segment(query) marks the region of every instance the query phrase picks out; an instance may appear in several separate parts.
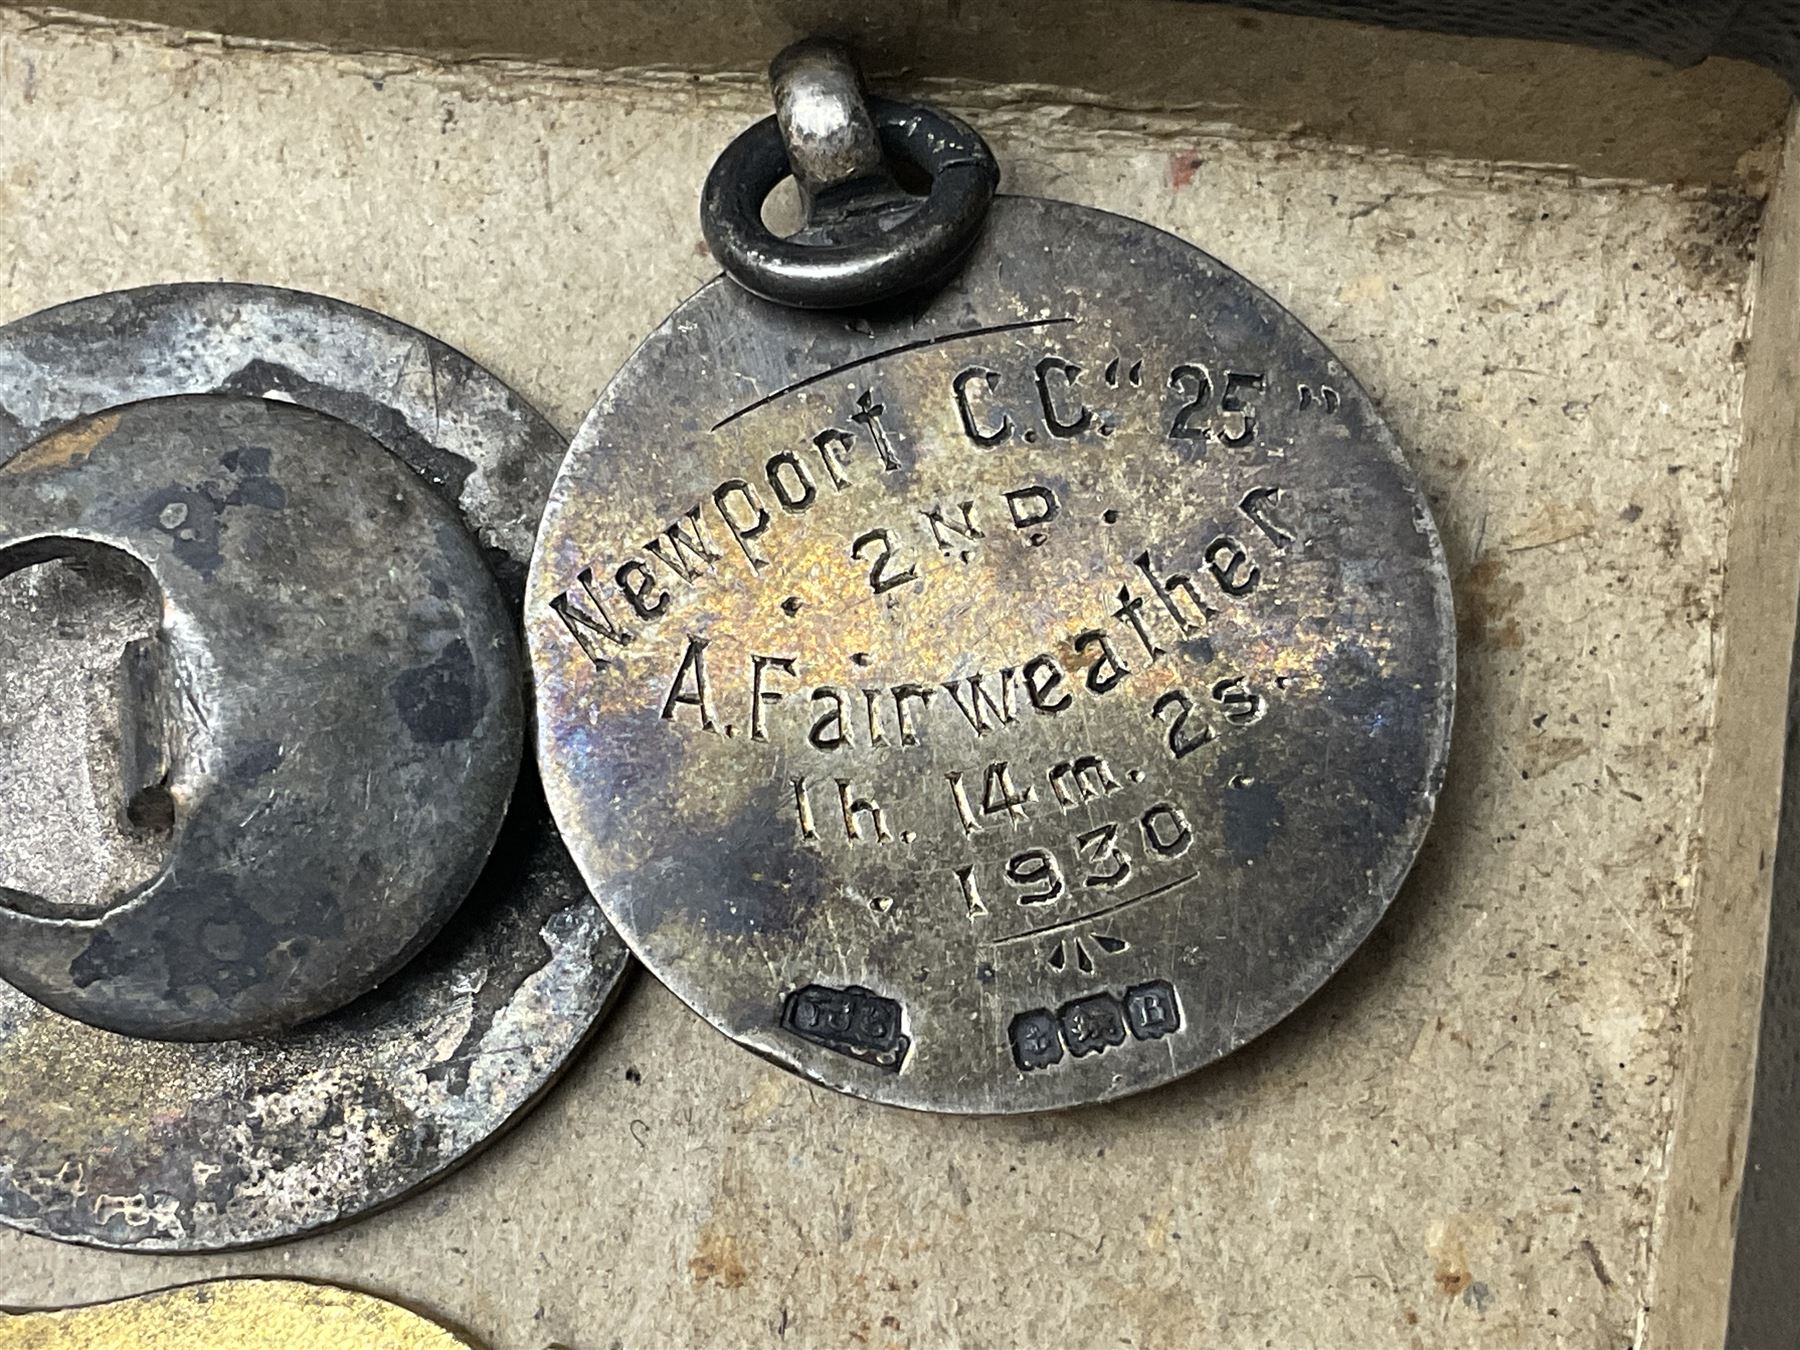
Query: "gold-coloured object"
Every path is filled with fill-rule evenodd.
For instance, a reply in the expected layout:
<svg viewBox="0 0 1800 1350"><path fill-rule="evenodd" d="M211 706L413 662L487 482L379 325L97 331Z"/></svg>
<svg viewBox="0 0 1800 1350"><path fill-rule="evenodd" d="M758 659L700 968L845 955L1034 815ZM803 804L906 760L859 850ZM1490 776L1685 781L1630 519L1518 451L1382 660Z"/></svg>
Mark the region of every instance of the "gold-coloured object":
<svg viewBox="0 0 1800 1350"><path fill-rule="evenodd" d="M0 1350L479 1350L478 1344L402 1307L364 1293L328 1285L277 1279L230 1279L182 1286L92 1305L42 1311L0 1312Z"/></svg>

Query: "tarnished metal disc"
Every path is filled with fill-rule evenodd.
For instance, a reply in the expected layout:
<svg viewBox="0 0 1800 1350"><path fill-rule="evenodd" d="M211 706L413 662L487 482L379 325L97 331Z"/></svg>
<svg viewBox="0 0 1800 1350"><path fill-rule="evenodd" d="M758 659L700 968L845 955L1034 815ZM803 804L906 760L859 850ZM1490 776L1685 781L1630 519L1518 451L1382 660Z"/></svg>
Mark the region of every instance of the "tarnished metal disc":
<svg viewBox="0 0 1800 1350"><path fill-rule="evenodd" d="M163 1039L218 1040L277 1031L349 1003L418 952L466 896L492 846L516 784L524 729L522 669L513 615L453 507L362 431L322 414L260 399L191 396L151 400L79 420L0 464L0 576L52 559L109 555L143 572L161 609L155 635L124 647L119 746L125 820L164 837L162 867L146 882L76 905L0 883L0 977L61 1012L118 1032Z"/></svg>
<svg viewBox="0 0 1800 1350"><path fill-rule="evenodd" d="M181 1043L138 1039L92 1028L0 983L0 1220L35 1233L94 1245L162 1251L218 1249L278 1241L370 1212L430 1183L470 1156L528 1107L551 1083L610 1005L628 963L625 950L580 882L529 773L516 792L489 863L436 940L372 993L297 1029L257 1040ZM417 471L475 532L504 591L519 595L531 531L564 446L553 428L490 373L440 342L381 315L322 297L258 286L176 285L91 297L0 327L0 462L106 409L181 394L231 395L296 404L355 427ZM154 622L104 570L45 565L0 579L0 883L48 889L80 880L102 891L109 876L150 874L158 862L157 846L70 825L105 817L84 799L121 780L116 720L92 709L117 700L118 652ZM418 595L429 604L432 577L419 574ZM54 791L61 814L45 811L42 794Z"/></svg>
<svg viewBox="0 0 1800 1350"><path fill-rule="evenodd" d="M1280 306L1211 257L1144 224L1059 202L1002 197L960 279L915 308L825 315L780 308L716 281L680 307L617 375L577 437L541 526L527 592L526 627L538 687L539 757L551 806L589 883L639 958L696 1010L746 1046L821 1083L885 1102L943 1111L1016 1112L1117 1097L1203 1066L1272 1026L1317 988L1371 931L1413 860L1441 784L1453 697L1453 625L1445 565L1426 504L1371 403L1320 342Z"/></svg>

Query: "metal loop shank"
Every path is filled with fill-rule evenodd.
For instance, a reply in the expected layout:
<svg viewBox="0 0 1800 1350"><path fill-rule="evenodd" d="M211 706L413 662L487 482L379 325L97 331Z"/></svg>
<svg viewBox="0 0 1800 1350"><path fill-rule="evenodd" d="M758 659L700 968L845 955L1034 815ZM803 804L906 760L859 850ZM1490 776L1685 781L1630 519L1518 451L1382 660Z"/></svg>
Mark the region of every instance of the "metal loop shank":
<svg viewBox="0 0 1800 1350"><path fill-rule="evenodd" d="M713 166L703 191L701 217L705 238L726 273L742 286L765 299L800 308L842 308L863 305L930 286L947 276L976 240L998 184L998 165L981 136L961 120L924 106L871 97L867 105L886 155L928 173L932 186L921 203L892 193L880 196L865 215L840 207L830 224L814 219L794 238L780 239L764 224L760 212L771 191L792 172L778 119L772 116L750 127L729 145Z"/></svg>

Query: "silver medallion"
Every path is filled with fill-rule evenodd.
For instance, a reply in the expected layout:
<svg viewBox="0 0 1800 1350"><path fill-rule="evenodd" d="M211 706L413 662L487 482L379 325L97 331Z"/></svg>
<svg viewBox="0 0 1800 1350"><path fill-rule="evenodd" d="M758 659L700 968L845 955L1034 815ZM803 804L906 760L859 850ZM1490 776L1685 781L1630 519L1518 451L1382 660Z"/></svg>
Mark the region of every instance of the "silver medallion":
<svg viewBox="0 0 1800 1350"><path fill-rule="evenodd" d="M954 120L879 102L868 115L841 58L809 47L776 70L786 121L840 127L835 158L788 134L815 216L797 240L766 239L754 211L776 176L773 118L729 150L707 191L708 236L746 285L720 278L678 308L619 372L578 434L544 515L528 584L525 621L538 694L538 754L551 807L588 882L631 949L684 1001L741 1044L820 1083L886 1103L940 1111L1013 1113L1115 1098L1205 1066L1273 1025L1314 992L1370 933L1414 860L1441 783L1451 721L1454 625L1444 559L1426 502L1368 396L1298 319L1215 258L1150 225L1059 201L1002 196L951 280L911 294L861 257L897 251L911 217L957 212L892 194L870 153L970 164L986 149ZM803 78L821 107L794 118L792 85ZM943 246L914 277L930 284L957 250Z"/></svg>

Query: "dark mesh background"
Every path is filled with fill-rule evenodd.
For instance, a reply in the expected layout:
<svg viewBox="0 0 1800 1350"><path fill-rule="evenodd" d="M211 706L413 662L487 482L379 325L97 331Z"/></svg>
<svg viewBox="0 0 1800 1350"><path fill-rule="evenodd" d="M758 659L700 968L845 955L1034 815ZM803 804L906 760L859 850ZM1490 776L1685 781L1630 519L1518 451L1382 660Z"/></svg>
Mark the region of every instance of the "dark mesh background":
<svg viewBox="0 0 1800 1350"><path fill-rule="evenodd" d="M1625 48L1683 65L1712 55L1727 55L1752 60L1779 70L1793 84L1800 86L1800 0L1414 0L1247 0L1257 8L1317 16L1359 20L1467 35L1524 37Z"/></svg>
<svg viewBox="0 0 1800 1350"><path fill-rule="evenodd" d="M1800 5L1791 0L1749 0L1742 4L1722 35L1716 51L1720 54L1737 56L1767 64L1782 72L1795 88L1800 88Z"/></svg>

